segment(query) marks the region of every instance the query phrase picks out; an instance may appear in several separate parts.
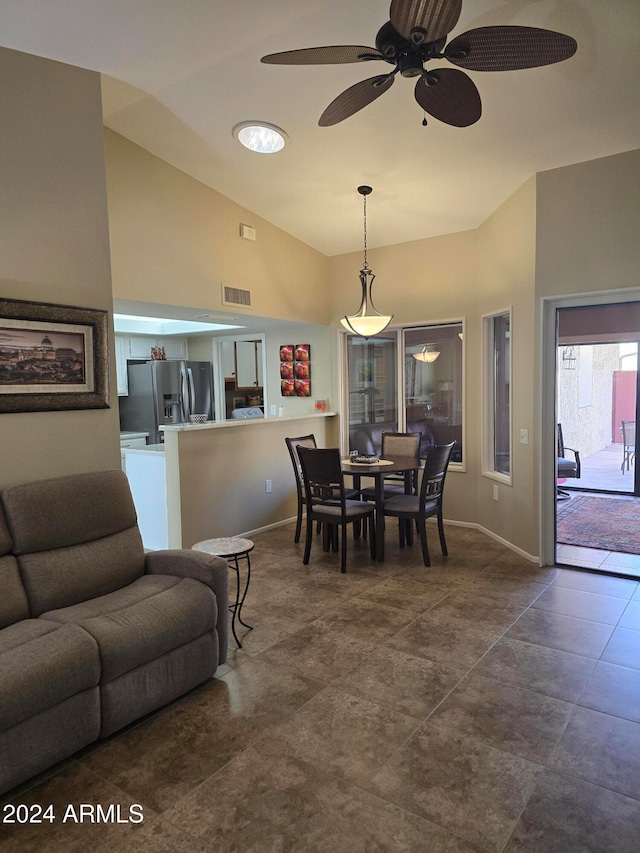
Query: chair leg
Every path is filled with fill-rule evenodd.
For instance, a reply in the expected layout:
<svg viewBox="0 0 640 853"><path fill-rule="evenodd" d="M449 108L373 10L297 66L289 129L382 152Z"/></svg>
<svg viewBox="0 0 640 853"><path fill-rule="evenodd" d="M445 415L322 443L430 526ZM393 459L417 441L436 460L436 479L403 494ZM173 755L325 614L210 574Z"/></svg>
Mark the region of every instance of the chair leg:
<svg viewBox="0 0 640 853"><path fill-rule="evenodd" d="M338 538L339 528L337 524L333 524L331 527L331 536L332 548L333 552L337 553L339 549L339 543Z"/></svg>
<svg viewBox="0 0 640 853"><path fill-rule="evenodd" d="M294 539L294 543L299 543L301 533L302 519L302 505L300 502L298 505L298 509L296 527Z"/></svg>
<svg viewBox="0 0 640 853"><path fill-rule="evenodd" d="M442 551L443 556L448 556L448 552L446 542L443 522L442 513L440 509L437 516L437 520L439 535Z"/></svg>
<svg viewBox="0 0 640 853"><path fill-rule="evenodd" d="M424 565L428 567L431 565L429 553L427 540L426 525L426 519L422 518L420 525L420 537L422 549L423 559Z"/></svg>
<svg viewBox="0 0 640 853"><path fill-rule="evenodd" d="M353 534L354 540L359 540L361 536L362 523L359 519L353 522Z"/></svg>
<svg viewBox="0 0 640 853"><path fill-rule="evenodd" d="M399 547L402 548L405 546L406 538L406 530L405 519L401 517L398 517L399 544Z"/></svg>
<svg viewBox="0 0 640 853"><path fill-rule="evenodd" d="M309 562L311 548L313 533L313 523L309 513L307 516L306 530L305 543L305 547L303 559L303 564L307 565Z"/></svg>
<svg viewBox="0 0 640 853"><path fill-rule="evenodd" d="M375 560L377 555L376 546L376 540L375 517L374 513L370 513L368 521L369 528L370 550L370 555L372 560ZM366 520L365 522L365 528L366 526Z"/></svg>
<svg viewBox="0 0 640 853"><path fill-rule="evenodd" d="M340 525L341 529L341 573L346 573L347 549L347 525L345 524ZM338 525L334 525L337 536L338 529Z"/></svg>
<svg viewBox="0 0 640 853"><path fill-rule="evenodd" d="M406 537L407 545L412 546L413 544L413 527L411 518L405 521L406 527Z"/></svg>

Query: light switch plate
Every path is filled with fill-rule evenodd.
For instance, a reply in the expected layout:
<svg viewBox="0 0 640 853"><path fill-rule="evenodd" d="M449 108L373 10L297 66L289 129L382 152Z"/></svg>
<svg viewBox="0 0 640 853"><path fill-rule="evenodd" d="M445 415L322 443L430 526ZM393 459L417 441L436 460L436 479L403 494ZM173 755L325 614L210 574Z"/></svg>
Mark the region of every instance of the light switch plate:
<svg viewBox="0 0 640 853"><path fill-rule="evenodd" d="M529 443L529 433L528 429L521 429L520 432L520 443L524 445L528 445Z"/></svg>

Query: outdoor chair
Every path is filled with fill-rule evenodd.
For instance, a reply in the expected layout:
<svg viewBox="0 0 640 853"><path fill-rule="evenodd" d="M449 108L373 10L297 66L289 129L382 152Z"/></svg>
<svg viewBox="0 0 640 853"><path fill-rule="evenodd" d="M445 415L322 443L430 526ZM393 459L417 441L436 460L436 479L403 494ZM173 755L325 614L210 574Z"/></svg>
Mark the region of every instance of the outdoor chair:
<svg viewBox="0 0 640 853"><path fill-rule="evenodd" d="M581 474L580 452L565 445L563 437L562 427L559 423L557 426L557 476L559 479L580 478ZM557 496L558 500L568 500L571 496L568 492L563 490L558 487L557 492ZM571 451L574 455L574 459L570 459L566 458L566 451Z"/></svg>
<svg viewBox="0 0 640 853"><path fill-rule="evenodd" d="M623 449L623 458L621 466L621 472L625 474L625 466L627 471L631 470L629 465L635 462L635 437L636 421L622 421Z"/></svg>
<svg viewBox="0 0 640 853"><path fill-rule="evenodd" d="M415 521L421 541L424 566L431 566L427 540L426 518L436 516L443 557L448 555L442 516L442 501L447 470L455 442L449 444L433 446L428 452L423 473L419 494L415 495L400 494L394 496L384 501L384 515L399 518L399 547L404 547L406 541L411 545L411 524Z"/></svg>
<svg viewBox="0 0 640 853"><path fill-rule="evenodd" d="M381 457L389 456L418 457L422 433L418 432L405 433L395 432L382 432ZM384 499L405 493L405 479L404 474L390 474L384 478ZM370 486L361 489L361 495L364 500L375 501L375 486ZM417 472L414 472L413 491L416 492L417 482Z"/></svg>
<svg viewBox="0 0 640 853"><path fill-rule="evenodd" d="M303 564L308 565L312 542L313 522L319 522L326 526L332 533L341 527L341 572L346 573L347 540L346 529L348 524L362 524L365 531L368 522L371 560L376 559L375 531L375 507L369 503L347 498L341 464L340 452L338 448L323 449L301 446L297 448L301 466L305 492L306 514L306 534Z"/></svg>

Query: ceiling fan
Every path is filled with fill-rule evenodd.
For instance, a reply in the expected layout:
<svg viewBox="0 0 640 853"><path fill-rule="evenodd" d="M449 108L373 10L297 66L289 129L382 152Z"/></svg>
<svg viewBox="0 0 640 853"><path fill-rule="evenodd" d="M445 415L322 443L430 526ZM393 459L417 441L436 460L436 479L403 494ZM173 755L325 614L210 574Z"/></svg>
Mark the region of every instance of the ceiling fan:
<svg viewBox="0 0 640 853"><path fill-rule="evenodd" d="M445 60L460 68L476 71L507 71L548 65L570 58L578 48L573 37L545 29L520 26L491 26L472 29L456 37L447 44L447 36L456 25L461 12L462 0L391 0L390 19L376 34L376 48L356 45L316 47L269 54L261 58L262 63L288 65L336 64L376 61L382 61L395 66L391 72L363 80L344 91L326 108L319 120L319 126L332 126L349 117L378 98L392 86L396 75L418 78L414 91L415 99L424 111L444 123L459 127L469 126L478 121L482 112L480 95L473 80L461 70L446 67L427 69L424 64L437 60Z"/></svg>

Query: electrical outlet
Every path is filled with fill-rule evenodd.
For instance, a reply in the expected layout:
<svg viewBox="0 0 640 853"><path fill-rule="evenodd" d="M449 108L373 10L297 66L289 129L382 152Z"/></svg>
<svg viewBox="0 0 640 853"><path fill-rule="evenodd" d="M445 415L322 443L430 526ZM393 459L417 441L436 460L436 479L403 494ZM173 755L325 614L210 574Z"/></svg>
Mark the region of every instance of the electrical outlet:
<svg viewBox="0 0 640 853"><path fill-rule="evenodd" d="M499 487L496 483L493 486L493 500L498 502L499 498Z"/></svg>
<svg viewBox="0 0 640 853"><path fill-rule="evenodd" d="M275 416L277 412L277 407L275 404L271 404L270 407L270 415Z"/></svg>
<svg viewBox="0 0 640 853"><path fill-rule="evenodd" d="M271 479L267 479L266 481L265 479L265 493L268 494L272 493L272 481Z"/></svg>
<svg viewBox="0 0 640 853"><path fill-rule="evenodd" d="M526 445L530 444L529 443L529 433L528 429L520 429L520 440L521 444Z"/></svg>

